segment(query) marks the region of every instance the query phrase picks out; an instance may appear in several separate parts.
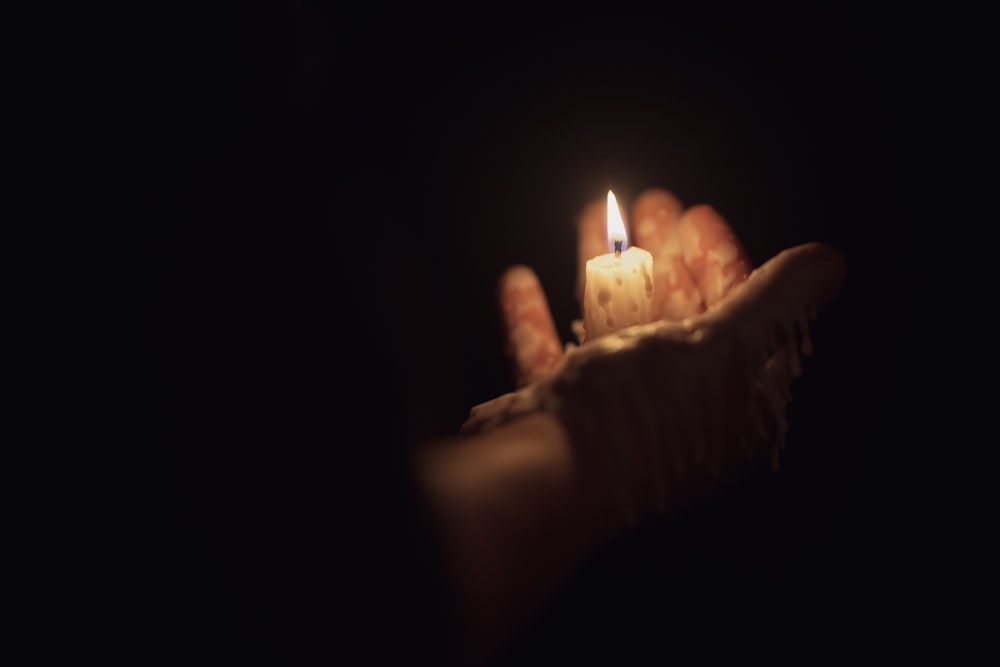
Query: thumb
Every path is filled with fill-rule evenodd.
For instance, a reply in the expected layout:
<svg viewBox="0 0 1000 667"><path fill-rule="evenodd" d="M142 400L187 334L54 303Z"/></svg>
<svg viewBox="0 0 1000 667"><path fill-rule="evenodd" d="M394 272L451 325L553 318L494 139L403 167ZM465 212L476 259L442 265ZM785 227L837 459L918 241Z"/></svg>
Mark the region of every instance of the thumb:
<svg viewBox="0 0 1000 667"><path fill-rule="evenodd" d="M709 317L720 319L714 329L738 344L749 384L754 388L755 408L749 412L760 437L772 442L771 467L778 468L778 453L784 446L784 435L787 428L785 409L790 398L787 387L802 374L801 355L812 354L809 324L840 290L846 278L846 262L837 250L824 244L810 243L785 250L751 273Z"/></svg>
<svg viewBox="0 0 1000 667"><path fill-rule="evenodd" d="M716 321L721 328L735 327L745 343L752 343L756 353L766 360L780 349L788 347L796 359L799 349L805 354L811 353L812 346L809 337L809 322L832 301L843 285L846 277L846 263L840 252L829 245L818 243L807 243L784 250L753 271L743 283L736 287L722 304L707 315L707 319Z"/></svg>

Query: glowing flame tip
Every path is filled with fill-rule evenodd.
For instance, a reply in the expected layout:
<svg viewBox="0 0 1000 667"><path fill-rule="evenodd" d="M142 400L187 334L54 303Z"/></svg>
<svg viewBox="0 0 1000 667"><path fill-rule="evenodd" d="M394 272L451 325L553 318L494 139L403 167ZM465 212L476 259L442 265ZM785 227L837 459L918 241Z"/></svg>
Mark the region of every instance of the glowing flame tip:
<svg viewBox="0 0 1000 667"><path fill-rule="evenodd" d="M607 236L608 249L614 252L616 240L621 242L621 250L624 251L628 246L628 240L627 233L622 216L613 192L609 189L607 199L607 220L606 224Z"/></svg>

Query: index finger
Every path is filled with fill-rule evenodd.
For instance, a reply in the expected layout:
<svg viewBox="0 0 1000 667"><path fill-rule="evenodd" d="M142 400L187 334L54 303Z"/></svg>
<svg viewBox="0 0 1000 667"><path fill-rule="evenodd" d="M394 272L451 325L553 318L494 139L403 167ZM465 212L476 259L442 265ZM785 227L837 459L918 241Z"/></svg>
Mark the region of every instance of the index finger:
<svg viewBox="0 0 1000 667"><path fill-rule="evenodd" d="M651 253L653 260L653 278L652 315L654 319L682 320L704 311L705 307L700 293L684 259L680 238L679 225L683 209L681 201L674 195L666 190L651 188L642 193L633 206L633 225L635 232L635 244Z"/></svg>
<svg viewBox="0 0 1000 667"><path fill-rule="evenodd" d="M505 350L513 365L514 379L518 387L533 383L549 374L558 364L562 357L563 350L544 291L534 271L527 266L515 265L504 271L498 282L498 299L505 338Z"/></svg>
<svg viewBox="0 0 1000 667"><path fill-rule="evenodd" d="M577 250L577 277L575 293L578 302L582 305L586 275L586 264L588 260L608 252L607 231L607 202L603 200L595 200L585 206L576 219Z"/></svg>
<svg viewBox="0 0 1000 667"><path fill-rule="evenodd" d="M703 298L706 308L710 308L726 297L732 289L744 281L753 268L743 246L730 226L714 208L708 205L696 205L687 209L681 217L679 225L680 240L684 259Z"/></svg>

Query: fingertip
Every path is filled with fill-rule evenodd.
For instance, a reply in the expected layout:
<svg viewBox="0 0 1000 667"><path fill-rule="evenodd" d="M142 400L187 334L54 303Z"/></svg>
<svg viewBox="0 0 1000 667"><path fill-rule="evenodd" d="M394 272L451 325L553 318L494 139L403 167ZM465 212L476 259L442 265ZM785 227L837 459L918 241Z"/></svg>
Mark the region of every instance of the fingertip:
<svg viewBox="0 0 1000 667"><path fill-rule="evenodd" d="M526 265L520 264L516 264L509 267L502 272L498 280L498 286L501 291L530 287L540 283L535 271Z"/></svg>
<svg viewBox="0 0 1000 667"><path fill-rule="evenodd" d="M798 247L799 261L805 265L811 267L815 282L815 294L816 306L820 308L824 307L832 301L842 288L846 281L848 268L846 258L840 250L830 245L818 242L809 242Z"/></svg>
<svg viewBox="0 0 1000 667"><path fill-rule="evenodd" d="M809 242L783 250L755 270L746 282L748 289L741 294L738 308L745 308L751 311L757 306L768 306L759 309L759 314L765 318L773 316L776 307L779 314L802 312L812 313L811 317L827 306L841 289L846 279L847 265L844 255L837 249L824 243Z"/></svg>
<svg viewBox="0 0 1000 667"><path fill-rule="evenodd" d="M726 224L713 206L706 204L697 204L687 208L681 215L678 224L678 232L685 260L690 265L699 263L702 259L704 252L701 241L703 235Z"/></svg>
<svg viewBox="0 0 1000 667"><path fill-rule="evenodd" d="M584 206L579 212L575 220L578 231L585 229L598 224L602 226L606 223L607 209L607 202L603 200L593 200Z"/></svg>
<svg viewBox="0 0 1000 667"><path fill-rule="evenodd" d="M652 251L669 243L676 238L676 225L683 211L681 200L667 190L656 188L650 188L643 191L635 201L632 208L632 226L636 244L648 250Z"/></svg>
<svg viewBox="0 0 1000 667"><path fill-rule="evenodd" d="M603 201L594 201L583 207L576 220L576 228L580 261L585 261L607 251L607 203Z"/></svg>
<svg viewBox="0 0 1000 667"><path fill-rule="evenodd" d="M720 222L724 222L722 217L716 209L711 204L695 204L687 208L683 213L681 217L681 224L691 228L702 225Z"/></svg>
<svg viewBox="0 0 1000 667"><path fill-rule="evenodd" d="M642 191L636 199L633 205L633 216L637 221L641 216L661 211L665 214L679 215L683 208L681 200L671 191L656 187L652 187Z"/></svg>
<svg viewBox="0 0 1000 667"><path fill-rule="evenodd" d="M604 253L608 252L607 243L607 202L603 200L593 200L581 209L575 221L577 242L577 277L575 291L576 299L582 301L585 277L585 266L587 261Z"/></svg>
<svg viewBox="0 0 1000 667"><path fill-rule="evenodd" d="M504 318L509 319L525 300L525 295L533 295L543 293L540 281L534 270L527 265L516 264L510 266L502 272L497 281L497 300Z"/></svg>
<svg viewBox="0 0 1000 667"><path fill-rule="evenodd" d="M534 270L524 264L515 264L504 270L498 280L498 299L505 338L505 348L513 364L515 381L520 386L530 383L550 372L562 357L562 347L551 314L543 287Z"/></svg>

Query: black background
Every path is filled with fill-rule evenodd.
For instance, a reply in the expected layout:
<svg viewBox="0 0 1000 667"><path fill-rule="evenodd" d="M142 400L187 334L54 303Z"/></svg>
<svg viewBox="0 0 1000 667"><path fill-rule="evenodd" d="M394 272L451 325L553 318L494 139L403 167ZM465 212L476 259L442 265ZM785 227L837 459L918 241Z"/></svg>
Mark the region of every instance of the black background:
<svg viewBox="0 0 1000 667"><path fill-rule="evenodd" d="M576 311L573 217L585 203L613 189L625 207L646 186L668 187L687 204L711 203L729 220L756 264L798 242L825 241L842 250L848 263L848 284L813 332L817 351L794 388L783 469L669 527L654 527L603 553L512 649L512 665L566 655L662 656L698 647L809 659L869 644L899 648L889 627L923 616L936 591L930 580L914 586L904 536L921 516L900 477L912 433L897 418L890 287L908 222L909 141L918 129L904 92L921 73L920 42L907 33L907 16L888 8L842 2L803 9L701 2L582 8L569 3L405 7L301 1L162 13L178 38L150 72L159 121L146 128L160 154L153 245L161 260L150 310L170 458L181 465L166 509L186 518L178 554L228 553L244 533L205 517L297 513L294 493L267 484L274 469L333 468L337 485L322 501L350 509L352 526L378 522L396 498L365 486L372 473L345 471L391 459L391 446L454 433L472 405L511 389L494 303L495 278L510 263L527 263L539 273L564 340ZM325 540L288 517L273 520L294 541Z"/></svg>

